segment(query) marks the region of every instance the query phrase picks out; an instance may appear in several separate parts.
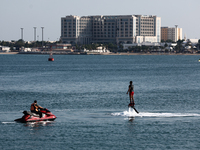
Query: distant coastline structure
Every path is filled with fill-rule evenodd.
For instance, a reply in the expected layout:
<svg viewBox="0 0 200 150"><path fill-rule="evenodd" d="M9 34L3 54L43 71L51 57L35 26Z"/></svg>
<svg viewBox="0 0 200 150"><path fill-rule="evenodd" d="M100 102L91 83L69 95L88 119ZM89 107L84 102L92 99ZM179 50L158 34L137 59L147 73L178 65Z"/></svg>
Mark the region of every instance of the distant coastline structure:
<svg viewBox="0 0 200 150"><path fill-rule="evenodd" d="M43 34L44 30L43 32L44 28L45 27L41 27L42 31L42 49L44 45L43 42Z"/></svg>
<svg viewBox="0 0 200 150"><path fill-rule="evenodd" d="M36 28L38 27L33 27L34 29L34 41L36 41Z"/></svg>
<svg viewBox="0 0 200 150"><path fill-rule="evenodd" d="M23 41L23 28L21 28L21 38Z"/></svg>
<svg viewBox="0 0 200 150"><path fill-rule="evenodd" d="M126 15L108 16L104 16L100 15L96 16L82 16L82 17L70 15L71 16L61 17L61 39L63 43L68 43L73 45L78 44L104 43L123 44L127 44L147 42L161 42L161 18L156 16L136 15Z"/></svg>
<svg viewBox="0 0 200 150"><path fill-rule="evenodd" d="M178 28L178 25L175 25L175 27L161 27L161 40L165 41L169 40L173 40L171 41L177 42L178 40L182 40L182 28Z"/></svg>

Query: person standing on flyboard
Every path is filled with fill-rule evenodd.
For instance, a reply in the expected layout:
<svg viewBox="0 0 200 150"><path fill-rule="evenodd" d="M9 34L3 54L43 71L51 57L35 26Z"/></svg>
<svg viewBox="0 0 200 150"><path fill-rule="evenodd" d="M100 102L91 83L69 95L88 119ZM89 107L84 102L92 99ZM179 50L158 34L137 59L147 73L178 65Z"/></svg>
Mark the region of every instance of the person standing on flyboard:
<svg viewBox="0 0 200 150"><path fill-rule="evenodd" d="M130 104L129 103L128 107L132 107L136 112L137 113L139 113L134 106L135 105L134 100L134 96L133 98L134 94L134 84L133 86L132 81L130 81L130 84L128 88L127 95L129 92Z"/></svg>
<svg viewBox="0 0 200 150"><path fill-rule="evenodd" d="M127 95L129 92L130 103L134 104L134 96L133 98L134 94L134 84L133 86L132 81L130 81L130 84L128 88Z"/></svg>

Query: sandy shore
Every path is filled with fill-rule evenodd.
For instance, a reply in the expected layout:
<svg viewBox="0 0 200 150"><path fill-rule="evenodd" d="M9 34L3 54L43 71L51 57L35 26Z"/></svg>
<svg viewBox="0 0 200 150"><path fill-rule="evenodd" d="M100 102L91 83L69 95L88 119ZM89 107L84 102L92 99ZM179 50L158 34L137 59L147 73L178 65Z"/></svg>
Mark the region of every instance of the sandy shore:
<svg viewBox="0 0 200 150"><path fill-rule="evenodd" d="M0 52L0 54L18 54L18 52Z"/></svg>

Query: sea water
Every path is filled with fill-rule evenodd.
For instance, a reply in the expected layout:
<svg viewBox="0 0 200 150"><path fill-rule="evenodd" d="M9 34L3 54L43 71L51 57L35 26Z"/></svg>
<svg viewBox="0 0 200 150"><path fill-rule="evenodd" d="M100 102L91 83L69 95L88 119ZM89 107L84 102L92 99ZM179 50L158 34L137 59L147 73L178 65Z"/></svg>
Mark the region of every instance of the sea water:
<svg viewBox="0 0 200 150"><path fill-rule="evenodd" d="M55 62L48 62L48 55L0 55L0 149L73 149L77 150L100 149L106 150L139 149L200 149L200 99L199 95L200 87L200 64L198 61L200 56L196 55L189 56L183 55L134 55L124 56L118 55L114 56L76 55L54 55ZM57 116L57 120L53 121L34 123L16 123L14 120L23 116L22 112L29 109L34 100L37 100L39 105L48 109ZM131 80L133 81L135 93L135 108L139 111L139 115L133 110L128 108L129 98L127 94L128 86Z"/></svg>

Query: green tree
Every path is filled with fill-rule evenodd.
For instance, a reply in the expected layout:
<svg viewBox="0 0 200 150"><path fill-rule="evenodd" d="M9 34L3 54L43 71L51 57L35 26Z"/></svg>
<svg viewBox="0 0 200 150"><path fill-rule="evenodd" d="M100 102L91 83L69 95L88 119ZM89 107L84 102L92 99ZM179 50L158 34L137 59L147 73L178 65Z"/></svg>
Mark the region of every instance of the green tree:
<svg viewBox="0 0 200 150"><path fill-rule="evenodd" d="M168 47L168 45L169 44L165 43L164 48Z"/></svg>
<svg viewBox="0 0 200 150"><path fill-rule="evenodd" d="M149 50L148 46L144 45L142 45L141 48L144 52L148 52L148 48Z"/></svg>
<svg viewBox="0 0 200 150"><path fill-rule="evenodd" d="M171 43L175 43L173 40L169 39L164 42Z"/></svg>
<svg viewBox="0 0 200 150"><path fill-rule="evenodd" d="M199 38L197 45L196 46L199 51L200 49L200 40Z"/></svg>
<svg viewBox="0 0 200 150"><path fill-rule="evenodd" d="M15 41L14 48L15 46L18 51L20 49L18 48L24 47L25 44L23 40L21 39L19 40L16 42Z"/></svg>
<svg viewBox="0 0 200 150"><path fill-rule="evenodd" d="M179 54L179 52L183 52L183 48L182 44L184 40L180 40L180 38L177 42L177 44L175 48Z"/></svg>

